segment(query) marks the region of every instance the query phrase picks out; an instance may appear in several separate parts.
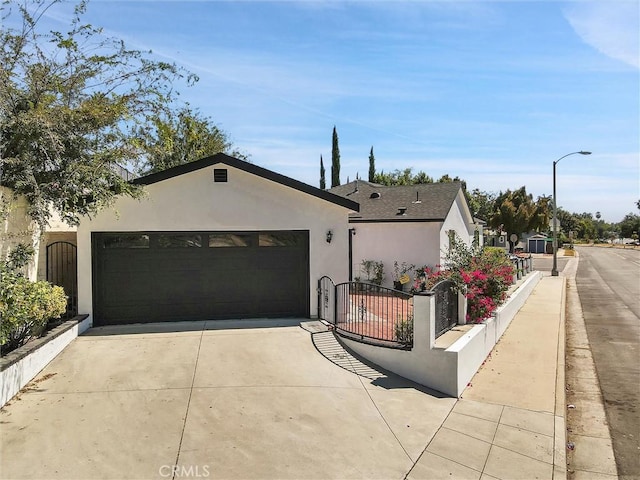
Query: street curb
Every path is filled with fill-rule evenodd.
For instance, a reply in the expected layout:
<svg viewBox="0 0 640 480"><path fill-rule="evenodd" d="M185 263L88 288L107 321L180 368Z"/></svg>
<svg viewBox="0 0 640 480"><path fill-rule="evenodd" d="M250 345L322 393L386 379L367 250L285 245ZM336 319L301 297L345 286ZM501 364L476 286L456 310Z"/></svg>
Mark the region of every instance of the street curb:
<svg viewBox="0 0 640 480"><path fill-rule="evenodd" d="M566 363L565 359L566 333L566 317L567 279L563 276L560 311L560 323L558 333L557 353L556 380L556 388L554 416L554 435L553 480L566 480L567 476L567 466L566 449L567 441L566 418L566 380L565 375Z"/></svg>
<svg viewBox="0 0 640 480"><path fill-rule="evenodd" d="M617 468L606 413L588 338L575 278L579 256L564 269L568 290L567 310L574 313L569 315L566 324L567 329L565 365L566 385L565 393L566 399L573 404L565 406L566 463L567 479L584 478L617 479ZM590 394L579 392L591 392Z"/></svg>

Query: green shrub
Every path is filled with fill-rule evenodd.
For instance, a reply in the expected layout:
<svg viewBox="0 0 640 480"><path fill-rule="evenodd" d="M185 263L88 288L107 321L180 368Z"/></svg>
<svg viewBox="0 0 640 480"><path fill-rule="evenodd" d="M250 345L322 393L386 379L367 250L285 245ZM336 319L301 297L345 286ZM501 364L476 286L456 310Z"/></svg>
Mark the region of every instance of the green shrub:
<svg viewBox="0 0 640 480"><path fill-rule="evenodd" d="M361 265L363 271L366 277L366 281L373 283L377 285L381 285L384 279L384 263L372 260L368 260L364 259L366 260L362 260Z"/></svg>
<svg viewBox="0 0 640 480"><path fill-rule="evenodd" d="M22 345L31 338L41 335L48 321L53 318L59 318L66 310L67 299L63 288L44 281L32 282L5 267L0 269L0 317L2 321L0 325L0 345L3 352L10 351Z"/></svg>
<svg viewBox="0 0 640 480"><path fill-rule="evenodd" d="M394 332L396 341L406 344L413 344L413 316L411 315L406 319L401 319L400 317L394 326Z"/></svg>

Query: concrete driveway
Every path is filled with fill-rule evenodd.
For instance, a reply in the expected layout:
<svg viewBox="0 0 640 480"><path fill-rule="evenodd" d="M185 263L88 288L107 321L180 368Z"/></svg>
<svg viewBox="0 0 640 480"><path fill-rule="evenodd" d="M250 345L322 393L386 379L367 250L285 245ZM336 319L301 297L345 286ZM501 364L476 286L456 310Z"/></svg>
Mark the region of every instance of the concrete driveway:
<svg viewBox="0 0 640 480"><path fill-rule="evenodd" d="M383 374L358 362L340 348L330 332L313 333L300 327L299 321L196 322L96 328L75 340L15 399L1 410L1 478L121 479L174 478L343 478L392 479L419 478L421 455L455 404L455 400L421 389L405 380ZM313 321L305 327L315 331Z"/></svg>

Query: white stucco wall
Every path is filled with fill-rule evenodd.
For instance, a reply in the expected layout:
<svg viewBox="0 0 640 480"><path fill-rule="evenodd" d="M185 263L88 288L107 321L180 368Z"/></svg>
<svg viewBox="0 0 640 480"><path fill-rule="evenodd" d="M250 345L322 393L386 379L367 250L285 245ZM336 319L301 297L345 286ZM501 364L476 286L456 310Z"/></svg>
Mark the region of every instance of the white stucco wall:
<svg viewBox="0 0 640 480"><path fill-rule="evenodd" d="M39 257L40 243L40 237L37 225L28 214L28 202L24 196L15 196L11 189L4 187L0 187L0 258L5 261L9 253L18 244L23 243L34 247L34 254L30 262L25 269L25 275L34 282L37 278L37 269Z"/></svg>
<svg viewBox="0 0 640 480"><path fill-rule="evenodd" d="M461 189L444 222L398 222L352 223L351 227L356 229L356 234L353 238L352 259L353 276L365 279L361 266L362 260L383 261L385 274L383 286L393 287L394 262L414 264L416 267L442 265L449 243L448 230L455 230L460 238L469 246L473 241L476 227L464 199L464 194ZM482 238L481 228L479 233Z"/></svg>
<svg viewBox="0 0 640 480"><path fill-rule="evenodd" d="M326 274L338 282L346 281L348 277L348 210L343 207L232 167L217 164L214 168L228 168L228 183L213 183L213 166L208 167L146 186L146 196L140 200L123 197L119 198L111 209L102 212L93 218L83 218L77 232L78 258L78 278L79 312L92 315L91 232L122 231L242 231L277 230L309 230L310 282L310 316L315 317L317 313L317 299L316 290L317 280ZM326 243L326 234L329 229L334 233L332 243Z"/></svg>
<svg viewBox="0 0 640 480"><path fill-rule="evenodd" d="M453 229L457 234L466 244L470 246L474 239L475 226L472 222L472 218L466 206L463 192L461 189L444 222L440 235L441 244L445 250L442 252L441 261L444 261L444 251L448 248L449 242L448 232Z"/></svg>
<svg viewBox="0 0 640 480"><path fill-rule="evenodd" d="M385 275L383 285L393 287L394 261L410 263L418 267L426 265L435 265L439 263L439 235L441 222L395 222L393 223L354 223L350 225L357 230L352 240L353 277L361 277L365 280L361 267L362 260L383 261ZM413 280L413 271L409 273Z"/></svg>
<svg viewBox="0 0 640 480"><path fill-rule="evenodd" d="M50 210L51 214L45 234L41 234L37 225L28 214L28 202L24 196L14 196L13 191L6 187L0 187L0 258L6 259L8 254L17 244L22 243L31 244L34 248L34 254L25 272L28 278L33 281L46 279L46 245L57 239L61 239L75 243L75 233L76 227L72 227L63 222L58 213L52 207Z"/></svg>

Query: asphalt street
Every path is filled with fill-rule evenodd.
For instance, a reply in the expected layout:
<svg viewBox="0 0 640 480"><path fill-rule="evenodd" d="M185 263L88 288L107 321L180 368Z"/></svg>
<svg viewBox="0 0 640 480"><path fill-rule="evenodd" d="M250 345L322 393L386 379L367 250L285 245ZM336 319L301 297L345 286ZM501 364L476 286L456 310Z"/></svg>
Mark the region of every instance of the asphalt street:
<svg viewBox="0 0 640 480"><path fill-rule="evenodd" d="M605 405L618 471L620 478L640 478L640 468L640 367L640 250L593 247L576 247L580 258L576 279L577 286L590 345Z"/></svg>

